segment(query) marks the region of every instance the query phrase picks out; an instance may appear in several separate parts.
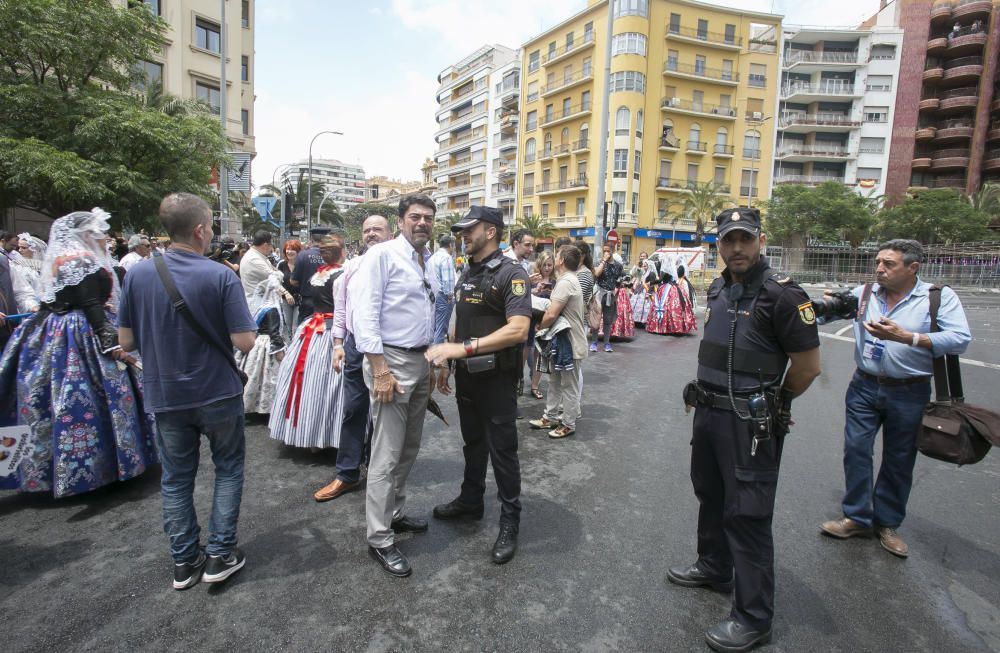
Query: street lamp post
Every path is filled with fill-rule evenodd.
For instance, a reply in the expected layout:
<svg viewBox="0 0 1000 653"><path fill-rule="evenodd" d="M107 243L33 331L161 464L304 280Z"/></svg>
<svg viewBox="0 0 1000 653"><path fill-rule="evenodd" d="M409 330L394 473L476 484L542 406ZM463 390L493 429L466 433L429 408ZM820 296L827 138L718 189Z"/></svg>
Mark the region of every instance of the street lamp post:
<svg viewBox="0 0 1000 653"><path fill-rule="evenodd" d="M755 161L762 153L762 135L758 132L759 144L758 142L757 156L750 156L750 171L751 173L748 186L748 208L752 208L753 197L756 184L755 173ZM759 129L763 126L765 122L772 118L769 116L756 119L747 120L747 124Z"/></svg>
<svg viewBox="0 0 1000 653"><path fill-rule="evenodd" d="M330 130L321 131L314 135L310 142L308 158L307 208L307 230L311 229L311 203L312 195L311 196L313 168L312 149L315 140L321 135L326 134L343 135L342 132Z"/></svg>
<svg viewBox="0 0 1000 653"><path fill-rule="evenodd" d="M322 207L326 200L333 195L332 191L325 193L318 207L316 217L317 224L321 223L320 222L320 218Z"/></svg>
<svg viewBox="0 0 1000 653"><path fill-rule="evenodd" d="M274 170L272 174L272 182L271 186L272 190L278 188L279 196L281 203L281 213L279 223L279 244L283 246L285 236L287 208L284 187L278 187L276 183L276 176L279 169L291 167L291 164L279 164Z"/></svg>

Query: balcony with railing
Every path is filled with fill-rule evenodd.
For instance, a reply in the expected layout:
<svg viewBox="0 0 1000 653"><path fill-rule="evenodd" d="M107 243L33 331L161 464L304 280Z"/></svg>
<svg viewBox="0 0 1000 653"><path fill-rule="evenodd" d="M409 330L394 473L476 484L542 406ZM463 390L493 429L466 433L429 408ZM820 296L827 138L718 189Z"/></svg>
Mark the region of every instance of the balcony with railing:
<svg viewBox="0 0 1000 653"><path fill-rule="evenodd" d="M478 140L485 140L486 136L486 129L481 127L463 133L459 135L439 141L439 147L438 154L443 154L461 146L471 143Z"/></svg>
<svg viewBox="0 0 1000 653"><path fill-rule="evenodd" d="M668 24L666 32L666 38L705 45L730 50L740 50L742 46L742 38L732 34L718 33L696 28L683 27L679 25Z"/></svg>
<svg viewBox="0 0 1000 653"><path fill-rule="evenodd" d="M517 147L518 143L518 137L515 135L512 136L503 134L495 134L493 141L493 145L501 150L513 149Z"/></svg>
<svg viewBox="0 0 1000 653"><path fill-rule="evenodd" d="M559 61L573 54L577 53L594 45L593 33L584 33L583 37L579 40L574 40L573 43L557 49L551 53L541 56L542 65L548 65Z"/></svg>
<svg viewBox="0 0 1000 653"><path fill-rule="evenodd" d="M984 20L988 20L993 5L990 0L958 0L952 3L951 10L951 18L956 20L980 18Z"/></svg>
<svg viewBox="0 0 1000 653"><path fill-rule="evenodd" d="M811 161L820 160L837 161L854 157L848 148L841 144L825 144L821 143L803 144L787 142L780 144L775 154L777 159L792 161Z"/></svg>
<svg viewBox="0 0 1000 653"><path fill-rule="evenodd" d="M940 99L936 96L928 95L921 98L918 102L918 110L922 112L934 112L940 107Z"/></svg>
<svg viewBox="0 0 1000 653"><path fill-rule="evenodd" d="M671 98L664 98L661 102L661 109L664 111L717 117L718 118L735 120L737 113L736 107L716 105L673 97Z"/></svg>
<svg viewBox="0 0 1000 653"><path fill-rule="evenodd" d="M688 140L685 144L686 153L702 155L707 152L708 142L694 141Z"/></svg>
<svg viewBox="0 0 1000 653"><path fill-rule="evenodd" d="M538 195L549 194L571 191L577 189L588 187L588 180L586 175L577 176L579 177L541 184L536 186L535 190Z"/></svg>
<svg viewBox="0 0 1000 653"><path fill-rule="evenodd" d="M948 21L951 17L952 7L954 3L954 0L936 0L930 10L930 19L932 23Z"/></svg>
<svg viewBox="0 0 1000 653"><path fill-rule="evenodd" d="M946 42L946 47L944 51L947 56L958 56L975 53L981 51L988 39L988 35L983 27L977 27L973 25L969 25L956 31L952 30L945 36Z"/></svg>
<svg viewBox="0 0 1000 653"><path fill-rule="evenodd" d="M860 95L860 87L850 82L839 80L828 80L820 83L798 82L787 83L781 87L781 98L786 99L801 96L805 100L830 96L847 97Z"/></svg>
<svg viewBox="0 0 1000 653"><path fill-rule="evenodd" d="M485 152L481 151L475 153L464 155L460 157L454 157L446 163L438 168L437 174L447 174L452 175L470 168L476 165L485 163Z"/></svg>
<svg viewBox="0 0 1000 653"><path fill-rule="evenodd" d="M668 58L664 67L663 74L667 76L699 80L706 80L732 86L738 85L739 79L739 74L730 70L709 68L701 64L689 64L679 63L675 58Z"/></svg>
<svg viewBox="0 0 1000 653"><path fill-rule="evenodd" d="M987 141L996 141L1000 140L1000 121L994 119L989 126L989 130L987 134Z"/></svg>
<svg viewBox="0 0 1000 653"><path fill-rule="evenodd" d="M975 84L983 72L983 58L980 56L968 56L966 57L959 57L945 61L943 65L943 74L941 80L942 86L951 86L970 83Z"/></svg>
<svg viewBox="0 0 1000 653"><path fill-rule="evenodd" d="M919 142L925 142L933 139L936 133L937 128L933 126L919 126L915 132L915 140Z"/></svg>
<svg viewBox="0 0 1000 653"><path fill-rule="evenodd" d="M926 152L915 152L911 166L912 170L919 171L925 171L930 169L932 159L930 153Z"/></svg>
<svg viewBox="0 0 1000 653"><path fill-rule="evenodd" d="M845 183L845 177L838 175L830 175L814 174L810 175L802 174L792 174L778 173L774 178L774 184L787 184L818 185L831 181L839 183Z"/></svg>
<svg viewBox="0 0 1000 653"><path fill-rule="evenodd" d="M566 121L581 117L591 112L591 104L587 103L570 107L549 113L542 117L539 123L540 127L548 127Z"/></svg>
<svg viewBox="0 0 1000 653"><path fill-rule="evenodd" d="M821 113L813 114L794 112L785 112L779 119L779 128L787 131L802 132L815 131L814 127L820 128L824 131L847 131L861 127L861 121L852 119L849 115L837 113Z"/></svg>
<svg viewBox="0 0 1000 653"><path fill-rule="evenodd" d="M968 167L970 158L970 150L966 148L954 148L950 149L937 150L931 154L931 169L936 171L945 170L963 169Z"/></svg>
<svg viewBox="0 0 1000 653"><path fill-rule="evenodd" d="M742 150L742 158L749 160L760 160L762 152L760 148L754 148L744 147Z"/></svg>
<svg viewBox="0 0 1000 653"><path fill-rule="evenodd" d="M961 112L974 109L978 102L978 89L974 86L965 87L947 90L938 94L939 103L938 106L938 111L945 112Z"/></svg>
<svg viewBox="0 0 1000 653"><path fill-rule="evenodd" d="M486 90L487 86L483 85L470 84L459 92L454 93L446 100L439 105L438 112L448 110L467 102L471 101L471 98L478 92Z"/></svg>
<svg viewBox="0 0 1000 653"><path fill-rule="evenodd" d="M1000 170L1000 148L991 148L984 153L982 165L983 170Z"/></svg>
<svg viewBox="0 0 1000 653"><path fill-rule="evenodd" d="M809 64L818 64L825 68L833 67L837 65L846 66L858 66L864 64L859 58L859 51L821 51L787 50L784 60L784 68L791 68L795 67L804 68Z"/></svg>
<svg viewBox="0 0 1000 653"><path fill-rule="evenodd" d="M586 227L586 215L557 215L555 216L548 216L547 221L557 228L571 228Z"/></svg>
<svg viewBox="0 0 1000 653"><path fill-rule="evenodd" d="M733 157L735 149L733 145L730 145L717 143L713 145L712 154L714 157L729 158Z"/></svg>
<svg viewBox="0 0 1000 653"><path fill-rule="evenodd" d="M657 182L656 189L672 191L687 192L697 187L699 183L695 180L691 180L674 178L658 177Z"/></svg>
<svg viewBox="0 0 1000 653"><path fill-rule="evenodd" d="M666 136L661 136L659 143L659 149L662 151L677 151L680 147L680 140L671 134Z"/></svg>
<svg viewBox="0 0 1000 653"><path fill-rule="evenodd" d="M940 122L936 125L934 137L935 144L942 144L972 139L974 128L974 122L969 119L953 119Z"/></svg>
<svg viewBox="0 0 1000 653"><path fill-rule="evenodd" d="M938 176L926 182L926 187L931 188L943 188L964 189L966 185L965 176L953 175L948 176Z"/></svg>
<svg viewBox="0 0 1000 653"><path fill-rule="evenodd" d="M449 116L442 119L439 123L439 128L438 133L440 134L453 129L457 126L461 125L481 116L487 115L487 108L485 103L482 104L473 106L471 110L466 111L453 116Z"/></svg>
<svg viewBox="0 0 1000 653"><path fill-rule="evenodd" d="M541 87L541 96L544 97L560 92L582 83L593 81L593 73L592 69L586 69L564 76L560 79L555 80L551 85Z"/></svg>
<svg viewBox="0 0 1000 653"><path fill-rule="evenodd" d="M941 80L944 75L944 69L942 63L939 59L928 59L925 64L925 68L922 75L923 81L930 83L935 83Z"/></svg>
<svg viewBox="0 0 1000 653"><path fill-rule="evenodd" d="M563 156L569 155L572 150L572 146L568 143L555 145L552 147L553 156L557 158Z"/></svg>
<svg viewBox="0 0 1000 653"><path fill-rule="evenodd" d="M515 188L513 184L506 184L499 183L491 185L491 194L496 198L512 196L515 192Z"/></svg>
<svg viewBox="0 0 1000 653"><path fill-rule="evenodd" d="M590 149L589 140L585 138L580 140L573 143L572 148L572 152L579 152L586 151Z"/></svg>

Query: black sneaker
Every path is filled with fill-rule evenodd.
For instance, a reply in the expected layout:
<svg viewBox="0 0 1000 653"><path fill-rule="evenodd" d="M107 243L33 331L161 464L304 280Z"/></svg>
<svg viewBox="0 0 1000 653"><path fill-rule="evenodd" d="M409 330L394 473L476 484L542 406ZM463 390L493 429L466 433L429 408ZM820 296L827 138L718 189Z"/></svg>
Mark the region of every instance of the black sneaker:
<svg viewBox="0 0 1000 653"><path fill-rule="evenodd" d="M197 584L201 579L207 558L204 552L199 549L198 557L194 562L182 563L174 563L174 573L173 588L176 590L182 590L187 589Z"/></svg>
<svg viewBox="0 0 1000 653"><path fill-rule="evenodd" d="M224 556L209 555L208 559L202 579L205 583L216 583L224 581L244 567L246 558L245 554L239 549L234 547L229 553Z"/></svg>

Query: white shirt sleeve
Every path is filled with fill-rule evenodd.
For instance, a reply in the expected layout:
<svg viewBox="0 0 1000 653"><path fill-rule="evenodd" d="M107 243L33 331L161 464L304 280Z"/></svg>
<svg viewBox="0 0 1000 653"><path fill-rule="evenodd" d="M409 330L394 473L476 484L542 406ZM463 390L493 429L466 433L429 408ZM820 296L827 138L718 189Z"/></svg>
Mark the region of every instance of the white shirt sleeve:
<svg viewBox="0 0 1000 653"><path fill-rule="evenodd" d="M359 268L352 278L347 291L347 300L352 305L352 329L358 351L362 353L383 354L383 345L381 335L381 321L382 303L386 280L385 278L386 258L390 253L384 248L374 248L362 257Z"/></svg>

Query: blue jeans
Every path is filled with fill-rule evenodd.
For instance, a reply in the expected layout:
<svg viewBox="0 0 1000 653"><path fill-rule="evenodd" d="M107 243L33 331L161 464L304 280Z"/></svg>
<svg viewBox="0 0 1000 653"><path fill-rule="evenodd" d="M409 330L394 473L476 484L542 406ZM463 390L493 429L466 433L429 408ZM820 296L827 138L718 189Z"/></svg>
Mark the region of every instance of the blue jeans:
<svg viewBox="0 0 1000 653"><path fill-rule="evenodd" d="M454 300L444 292L438 294L435 298L434 344L446 342L451 314L454 304Z"/></svg>
<svg viewBox="0 0 1000 653"><path fill-rule="evenodd" d="M846 489L842 504L845 516L867 527L877 526L896 528L903 522L912 482L912 475L917 452L916 441L924 409L930 398L930 381L908 385L886 386L856 373L847 389L844 458ZM883 445L882 461L877 480L873 483L873 453L875 436L881 426Z"/></svg>
<svg viewBox="0 0 1000 653"><path fill-rule="evenodd" d="M364 380L363 367L364 355L357 350L353 334L348 332L344 344L345 357L344 364L344 412L341 433L341 437L336 459L337 478L346 483L354 483L360 481L360 467L365 457L365 444L370 418L370 395Z"/></svg>
<svg viewBox="0 0 1000 653"><path fill-rule="evenodd" d="M161 491L162 495L164 530L170 541L171 554L176 563L190 562L198 558L200 529L193 500L194 485L199 463L200 437L203 433L208 438L215 470L215 481L212 512L209 527L210 533L206 550L209 555L225 555L236 545L238 520L244 476L245 441L244 436L244 412L242 396L234 396L201 407L156 413L156 441L162 463Z"/></svg>

